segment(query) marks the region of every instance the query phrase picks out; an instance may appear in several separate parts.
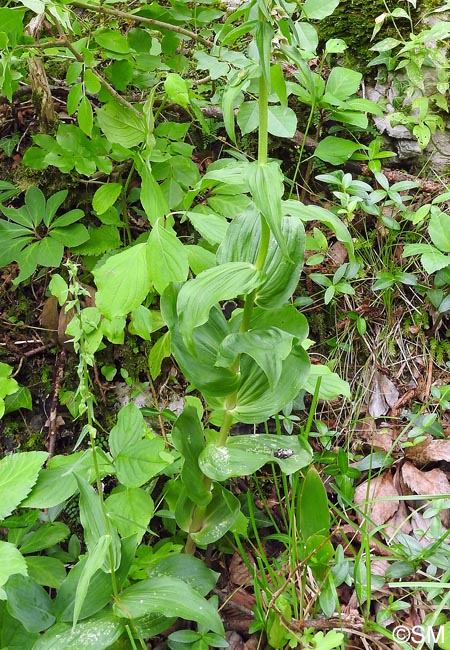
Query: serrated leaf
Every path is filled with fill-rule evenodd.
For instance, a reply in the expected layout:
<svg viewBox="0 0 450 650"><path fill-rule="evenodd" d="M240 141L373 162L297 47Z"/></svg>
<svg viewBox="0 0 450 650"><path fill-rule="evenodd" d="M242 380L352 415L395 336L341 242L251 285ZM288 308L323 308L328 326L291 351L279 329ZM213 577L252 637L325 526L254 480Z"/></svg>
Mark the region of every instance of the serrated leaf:
<svg viewBox="0 0 450 650"><path fill-rule="evenodd" d="M0 521L9 516L14 509L22 502L29 493L37 480L39 472L48 455L46 452L32 451L34 452L22 452L7 456L0 460Z"/></svg>
<svg viewBox="0 0 450 650"><path fill-rule="evenodd" d="M189 272L189 266L187 253L183 245L177 237L173 230L164 227L164 223L159 218L151 231L147 244L147 260L150 277L153 285L160 295L162 294L167 286L173 282L181 282L186 280Z"/></svg>
<svg viewBox="0 0 450 650"><path fill-rule="evenodd" d="M99 268L93 272L97 287L96 304L102 313L111 320L116 316L125 316L139 306L147 296L151 288L151 282L147 260L146 244L138 244L111 257Z"/></svg>

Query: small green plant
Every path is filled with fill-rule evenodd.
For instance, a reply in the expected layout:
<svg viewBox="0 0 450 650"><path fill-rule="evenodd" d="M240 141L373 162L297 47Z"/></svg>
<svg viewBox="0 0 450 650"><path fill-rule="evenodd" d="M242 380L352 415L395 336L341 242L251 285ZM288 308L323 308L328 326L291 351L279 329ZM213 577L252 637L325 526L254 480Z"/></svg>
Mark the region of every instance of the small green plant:
<svg viewBox="0 0 450 650"><path fill-rule="evenodd" d="M78 246L89 239L89 232L83 224L78 223L84 216L83 210L75 209L58 216L57 212L67 197L69 191L65 190L55 193L47 201L39 188L32 186L26 191L24 205L19 208L11 208L0 206L0 210L7 219L0 219L0 233L1 237L0 252L0 267L15 261L20 265L20 273L14 281L16 285L30 277L39 266L54 268L59 266L62 260L65 247L71 246Z"/></svg>

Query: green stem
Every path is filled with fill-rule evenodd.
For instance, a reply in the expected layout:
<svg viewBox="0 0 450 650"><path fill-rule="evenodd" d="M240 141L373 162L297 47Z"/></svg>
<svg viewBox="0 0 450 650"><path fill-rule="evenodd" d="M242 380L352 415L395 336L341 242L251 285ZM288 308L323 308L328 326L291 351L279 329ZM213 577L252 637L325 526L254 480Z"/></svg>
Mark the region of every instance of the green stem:
<svg viewBox="0 0 450 650"><path fill-rule="evenodd" d="M259 81L259 97L258 101L259 113L258 151L258 164L266 164L268 157L268 103L269 91L262 72Z"/></svg>

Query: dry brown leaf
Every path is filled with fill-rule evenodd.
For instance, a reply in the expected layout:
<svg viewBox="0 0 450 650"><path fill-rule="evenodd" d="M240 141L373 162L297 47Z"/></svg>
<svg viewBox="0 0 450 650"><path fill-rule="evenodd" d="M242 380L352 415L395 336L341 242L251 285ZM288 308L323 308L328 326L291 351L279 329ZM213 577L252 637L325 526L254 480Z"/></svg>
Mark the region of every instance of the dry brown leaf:
<svg viewBox="0 0 450 650"><path fill-rule="evenodd" d="M346 261L348 257L348 253L347 249L343 243L339 241L337 241L328 247L328 255L336 266L340 266Z"/></svg>
<svg viewBox="0 0 450 650"><path fill-rule="evenodd" d="M387 427L383 427L377 430L376 424L373 418L369 418L358 422L359 426L357 432L362 441L367 442L374 449L383 451L387 453L392 451L396 437L395 432L391 429Z"/></svg>
<svg viewBox="0 0 450 650"><path fill-rule="evenodd" d="M412 447L405 448L405 456L417 465L424 465L430 462L450 461L450 440L435 440L428 436L426 440Z"/></svg>
<svg viewBox="0 0 450 650"><path fill-rule="evenodd" d="M371 395L368 404L368 410L370 415L376 418L381 416L387 414L390 408L395 405L399 397L399 393L393 382L387 377L379 371L375 369L371 389Z"/></svg>
<svg viewBox="0 0 450 650"><path fill-rule="evenodd" d="M407 507L404 501L400 501L398 504L398 508L392 518L386 522L383 532L386 538L395 539L395 535L401 532L405 534L411 534L412 528Z"/></svg>
<svg viewBox="0 0 450 650"><path fill-rule="evenodd" d="M230 562L229 570L230 572L230 580L233 584L238 585L245 586L253 584L253 579L247 567L239 553L234 553L234 554Z"/></svg>
<svg viewBox="0 0 450 650"><path fill-rule="evenodd" d="M437 468L425 472L417 468L407 460L403 465L401 470L401 474L404 485L409 489L411 494L423 495L450 495L450 484L445 473L441 469Z"/></svg>
<svg viewBox="0 0 450 650"><path fill-rule="evenodd" d="M375 478L371 479L369 484L366 482L358 486L355 491L354 501L356 505L360 505L362 512L357 512L358 520L360 524L365 518L364 514L366 501L368 506L366 517L377 526L383 525L394 516L399 506L399 502L395 500L381 500L387 497L393 497L400 496L394 484L392 474L388 471Z"/></svg>

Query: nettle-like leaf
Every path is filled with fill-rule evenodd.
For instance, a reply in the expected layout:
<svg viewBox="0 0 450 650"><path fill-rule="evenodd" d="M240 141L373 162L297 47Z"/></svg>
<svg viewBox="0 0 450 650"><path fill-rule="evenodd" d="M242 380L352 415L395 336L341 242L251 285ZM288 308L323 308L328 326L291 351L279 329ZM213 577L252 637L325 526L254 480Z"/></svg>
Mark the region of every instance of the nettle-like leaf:
<svg viewBox="0 0 450 650"><path fill-rule="evenodd" d="M35 484L37 480L39 472L48 455L46 452L32 451L34 452L23 452L7 456L0 461L0 521L9 516L14 509L25 499Z"/></svg>
<svg viewBox="0 0 450 650"><path fill-rule="evenodd" d="M201 454L199 460L199 464L204 474L214 480L222 481L235 476L250 475L268 463L277 463L285 474L291 474L308 465L312 462L312 451L308 443L297 436L276 436L264 434L231 436L223 447L210 443Z"/></svg>

